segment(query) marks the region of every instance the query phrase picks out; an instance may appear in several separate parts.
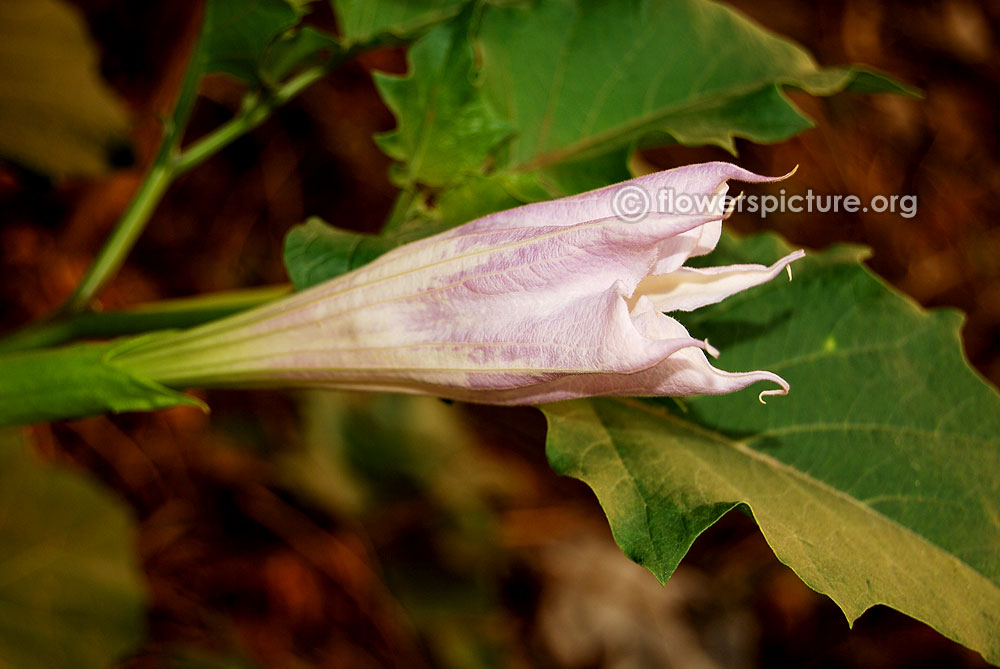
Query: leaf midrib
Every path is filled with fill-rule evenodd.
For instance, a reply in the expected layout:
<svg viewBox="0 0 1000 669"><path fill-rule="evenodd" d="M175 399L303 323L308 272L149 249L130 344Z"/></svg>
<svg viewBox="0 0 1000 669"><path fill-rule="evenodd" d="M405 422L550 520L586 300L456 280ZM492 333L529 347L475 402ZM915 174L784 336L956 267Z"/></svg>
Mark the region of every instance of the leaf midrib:
<svg viewBox="0 0 1000 669"><path fill-rule="evenodd" d="M702 107L708 108L723 105L735 99L746 96L770 86L781 86L790 85L787 81L778 78L769 80L757 81L742 87L738 86L719 90L693 97L684 100L635 117L630 121L619 124L603 132L590 135L560 148L537 154L528 161L508 166L508 172L525 173L570 160L573 156L601 150L603 144L608 144L608 151L624 138L640 131L646 126L651 126L662 122L671 116L694 111Z"/></svg>

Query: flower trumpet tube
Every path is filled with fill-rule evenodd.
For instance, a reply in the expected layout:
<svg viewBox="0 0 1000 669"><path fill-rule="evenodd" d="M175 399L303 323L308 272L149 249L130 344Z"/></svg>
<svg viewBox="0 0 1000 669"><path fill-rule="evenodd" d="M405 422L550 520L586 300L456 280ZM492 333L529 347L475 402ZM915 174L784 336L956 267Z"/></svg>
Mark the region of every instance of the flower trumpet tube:
<svg viewBox="0 0 1000 669"><path fill-rule="evenodd" d="M358 269L269 305L191 330L155 338L115 352L113 362L151 380L175 387L305 386L428 394L479 403L528 404L591 396L675 396L730 393L761 381L777 385L761 394L786 394L790 386L780 377L766 370L732 374L712 367L704 353L716 354L707 342L694 338L666 312L693 310L774 278L804 253L795 251L771 266L743 265L697 269L682 266L689 257L706 254L716 246L727 211L719 206L730 179L752 182L774 181L726 163L708 163L669 170L564 199L527 205L481 218L441 234L402 246ZM682 193L705 205L700 212L672 212L654 196L660 192Z"/></svg>

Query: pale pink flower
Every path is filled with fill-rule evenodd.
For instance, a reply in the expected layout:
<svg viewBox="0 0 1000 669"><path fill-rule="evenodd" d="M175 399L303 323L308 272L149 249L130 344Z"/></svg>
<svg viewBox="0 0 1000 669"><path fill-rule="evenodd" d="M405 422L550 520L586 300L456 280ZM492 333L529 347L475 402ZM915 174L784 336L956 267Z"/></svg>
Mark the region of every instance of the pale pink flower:
<svg viewBox="0 0 1000 669"><path fill-rule="evenodd" d="M694 269L682 266L688 258L710 252L719 240L724 212L678 213L656 211L661 188L692 196L725 194L728 179L755 182L773 181L726 163L708 163L665 171L568 198L527 205L481 218L449 231L395 249L359 269L257 309L182 333L157 339L116 355L115 362L157 381L176 386L304 386L427 394L473 402L501 404L529 404L592 396L675 396L730 393L762 380L778 385L762 394L786 394L789 384L767 370L733 373L715 369L702 352L715 350L663 312L692 310L767 281L804 254L798 250L771 266L747 265ZM644 190L653 209L633 223L614 215L624 187Z"/></svg>

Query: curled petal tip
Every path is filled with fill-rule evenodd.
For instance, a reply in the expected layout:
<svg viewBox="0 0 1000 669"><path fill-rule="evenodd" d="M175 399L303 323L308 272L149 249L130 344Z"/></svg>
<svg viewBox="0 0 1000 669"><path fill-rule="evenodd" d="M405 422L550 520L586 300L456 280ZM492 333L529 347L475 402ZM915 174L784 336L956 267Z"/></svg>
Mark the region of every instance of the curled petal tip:
<svg viewBox="0 0 1000 669"><path fill-rule="evenodd" d="M785 265L785 269L788 276L788 280L791 282L793 279L793 275L791 265L791 263L804 257L805 257L805 253L803 249L799 249L791 254L787 257L787 264Z"/></svg>
<svg viewBox="0 0 1000 669"><path fill-rule="evenodd" d="M789 391L789 387L785 384L780 388L765 390L760 392L758 396L759 403L766 405L767 403L764 398L766 396L783 396L787 395Z"/></svg>
<svg viewBox="0 0 1000 669"><path fill-rule="evenodd" d="M738 203L744 196L745 192L741 190L738 195L737 195L730 200L728 205L724 213L723 212L722 220L728 220L732 214L735 210Z"/></svg>
<svg viewBox="0 0 1000 669"><path fill-rule="evenodd" d="M800 167L797 163L788 173L777 176L770 176L758 174L737 168L727 163L715 163L718 165L723 165L736 171L732 172L725 177L728 180L742 181L756 183L772 183L786 180L795 175Z"/></svg>
<svg viewBox="0 0 1000 669"><path fill-rule="evenodd" d="M714 358L719 358L720 354L719 350L710 344L707 339L703 340L704 346L704 350L710 355Z"/></svg>
<svg viewBox="0 0 1000 669"><path fill-rule="evenodd" d="M789 178L796 174L800 166L796 164L791 171L784 175L776 178L776 181L784 180Z"/></svg>

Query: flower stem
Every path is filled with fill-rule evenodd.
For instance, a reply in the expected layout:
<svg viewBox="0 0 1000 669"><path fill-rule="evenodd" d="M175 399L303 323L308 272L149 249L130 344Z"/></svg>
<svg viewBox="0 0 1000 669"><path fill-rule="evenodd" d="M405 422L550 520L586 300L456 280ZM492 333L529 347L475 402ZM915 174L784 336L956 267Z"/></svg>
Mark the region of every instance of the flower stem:
<svg viewBox="0 0 1000 669"><path fill-rule="evenodd" d="M325 75L333 61L305 70L266 96L257 96L235 117L179 153L176 149L180 134L179 123L172 123L165 136L163 145L144 181L111 234L74 292L59 312L65 315L80 313L88 308L92 300L122 265L168 188L178 176L199 165L235 140L263 123L276 108L286 103Z"/></svg>
<svg viewBox="0 0 1000 669"><path fill-rule="evenodd" d="M304 71L267 95L254 100L232 119L223 124L210 134L195 142L188 148L182 151L171 163L175 176L182 174L200 164L236 139L259 126L279 107L283 105L324 76L335 62L340 62L339 58Z"/></svg>
<svg viewBox="0 0 1000 669"><path fill-rule="evenodd" d="M266 303L289 294L292 289L288 284L258 288L239 290L157 302L124 310L104 312L85 312L66 317L41 320L0 340L0 354L4 354L57 345L73 340L104 338L143 333L160 329L192 327Z"/></svg>

